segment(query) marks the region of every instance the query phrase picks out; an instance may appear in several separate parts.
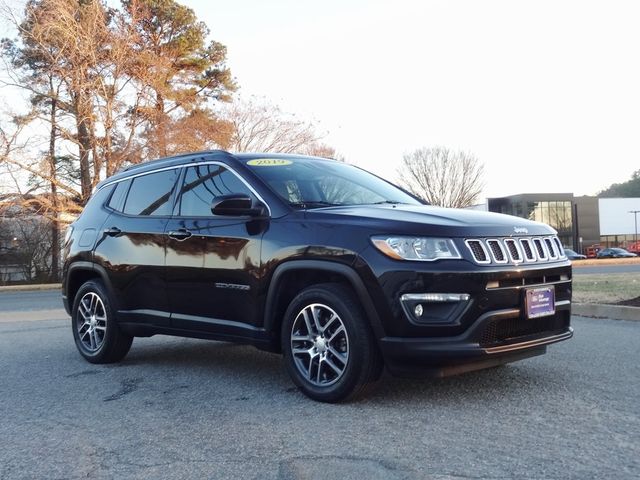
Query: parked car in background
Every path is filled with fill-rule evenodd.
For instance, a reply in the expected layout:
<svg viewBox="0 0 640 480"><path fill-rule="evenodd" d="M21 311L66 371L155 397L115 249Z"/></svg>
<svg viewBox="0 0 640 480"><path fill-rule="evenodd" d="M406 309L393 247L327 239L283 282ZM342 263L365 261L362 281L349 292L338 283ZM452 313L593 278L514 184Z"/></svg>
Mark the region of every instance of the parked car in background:
<svg viewBox="0 0 640 480"><path fill-rule="evenodd" d="M597 258L597 254L601 249L602 251L602 246L598 244L593 244L595 245L588 246L583 250L584 254L589 258Z"/></svg>
<svg viewBox="0 0 640 480"><path fill-rule="evenodd" d="M605 248L597 253L597 258L624 258L637 257L637 254L631 253L626 250L622 248Z"/></svg>
<svg viewBox="0 0 640 480"><path fill-rule="evenodd" d="M586 259L587 257L588 256L584 255L578 253L573 250L568 248L564 248L564 250L566 257L570 260L575 260Z"/></svg>
<svg viewBox="0 0 640 480"><path fill-rule="evenodd" d="M640 254L640 241L635 241L637 242L631 242L626 245L626 249L631 253Z"/></svg>

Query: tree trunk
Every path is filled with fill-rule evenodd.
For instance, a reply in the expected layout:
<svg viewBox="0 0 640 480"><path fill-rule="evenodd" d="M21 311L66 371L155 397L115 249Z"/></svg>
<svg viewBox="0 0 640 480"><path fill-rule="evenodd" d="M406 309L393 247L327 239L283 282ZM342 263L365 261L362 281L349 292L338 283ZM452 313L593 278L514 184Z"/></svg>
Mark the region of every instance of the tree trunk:
<svg viewBox="0 0 640 480"><path fill-rule="evenodd" d="M51 250L51 281L56 282L59 280L60 246L59 231L60 227L59 220L60 213L57 192L57 175L55 151L56 141L56 118L57 102L56 97L52 94L51 99L50 121L51 127L50 131L49 148L50 180L51 198L53 213L53 219L51 223L51 237L52 241Z"/></svg>
<svg viewBox="0 0 640 480"><path fill-rule="evenodd" d="M164 102L163 98L161 94L157 93L156 104L156 117L157 121L156 126L156 136L157 146L158 152L160 157L166 157L168 154L167 148L166 127L166 115L164 111Z"/></svg>
<svg viewBox="0 0 640 480"><path fill-rule="evenodd" d="M113 118L112 114L113 110L113 99L108 96L106 103L106 118L104 124L105 133L104 138L104 161L106 168L106 177L109 177L115 173L114 168L112 154L112 140Z"/></svg>
<svg viewBox="0 0 640 480"><path fill-rule="evenodd" d="M76 98L76 121L78 138L81 188L82 204L86 204L91 194L92 188L92 182L89 157L92 150L91 134L89 126L89 120L87 109L82 98Z"/></svg>

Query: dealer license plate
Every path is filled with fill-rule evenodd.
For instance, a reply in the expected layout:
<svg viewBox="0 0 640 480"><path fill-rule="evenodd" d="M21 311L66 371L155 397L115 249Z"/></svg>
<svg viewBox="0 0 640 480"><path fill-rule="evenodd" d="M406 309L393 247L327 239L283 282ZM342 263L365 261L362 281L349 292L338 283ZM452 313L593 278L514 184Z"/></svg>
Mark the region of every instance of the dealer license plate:
<svg viewBox="0 0 640 480"><path fill-rule="evenodd" d="M526 290L525 302L527 318L536 318L555 314L555 291L553 286L548 287L534 288Z"/></svg>

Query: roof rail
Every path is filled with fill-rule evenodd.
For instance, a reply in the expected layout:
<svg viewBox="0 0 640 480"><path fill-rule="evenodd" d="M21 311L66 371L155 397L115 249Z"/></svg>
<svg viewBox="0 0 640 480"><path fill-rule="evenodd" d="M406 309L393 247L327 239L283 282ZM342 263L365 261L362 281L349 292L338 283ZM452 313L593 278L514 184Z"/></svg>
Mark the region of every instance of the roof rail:
<svg viewBox="0 0 640 480"><path fill-rule="evenodd" d="M133 164L121 170L121 172L125 172L151 165L151 164L160 163L167 161L171 161L187 157L193 156L197 156L205 154L220 153L224 153L226 154L230 152L219 149L211 150L191 152L172 156L164 157L135 164Z"/></svg>

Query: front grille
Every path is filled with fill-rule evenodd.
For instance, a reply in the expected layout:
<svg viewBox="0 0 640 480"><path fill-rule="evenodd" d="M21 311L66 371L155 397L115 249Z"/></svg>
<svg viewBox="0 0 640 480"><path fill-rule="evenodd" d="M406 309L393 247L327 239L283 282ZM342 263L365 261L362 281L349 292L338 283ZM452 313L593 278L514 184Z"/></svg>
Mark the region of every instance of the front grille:
<svg viewBox="0 0 640 480"><path fill-rule="evenodd" d="M518 242L515 238L467 239L465 243L474 261L479 264L504 264L510 261L515 264L524 262L529 263L542 263L566 258L560 242L556 235L555 236L541 237L521 238Z"/></svg>
<svg viewBox="0 0 640 480"><path fill-rule="evenodd" d="M504 242L508 250L511 257L511 261L518 262L522 261L522 258L519 250L517 246L517 242L515 240L511 239L506 239Z"/></svg>
<svg viewBox="0 0 640 480"><path fill-rule="evenodd" d="M520 242L523 247L525 253L525 257L527 261L535 261L535 256L532 249L531 240L529 239L521 239Z"/></svg>
<svg viewBox="0 0 640 480"><path fill-rule="evenodd" d="M480 340L480 347L488 347L508 343L514 343L525 338L534 336L541 337L553 335L565 330L569 325L569 316L564 312L552 316L529 319L515 318L499 319L490 321L482 333Z"/></svg>
<svg viewBox="0 0 640 480"><path fill-rule="evenodd" d="M489 282L486 287L487 290L507 288L514 288L525 287L531 285L540 285L563 282L569 282L571 279L571 275L567 274L561 275L555 274L557 275L546 275L526 277L508 278Z"/></svg>
<svg viewBox="0 0 640 480"><path fill-rule="evenodd" d="M480 240L469 240L465 243L471 251L474 258L476 262L481 264L490 262L489 257L488 259L487 253Z"/></svg>
<svg viewBox="0 0 640 480"><path fill-rule="evenodd" d="M505 263L507 260L505 254L499 241L497 240L487 240L488 245L491 250L494 260L498 263Z"/></svg>
<svg viewBox="0 0 640 480"><path fill-rule="evenodd" d="M536 239L533 239L533 243L536 249L536 251L540 260L545 260L548 258L544 247L542 239L538 238L534 238Z"/></svg>
<svg viewBox="0 0 640 480"><path fill-rule="evenodd" d="M564 249L558 237L555 237L553 238L556 246L560 257L564 256Z"/></svg>
<svg viewBox="0 0 640 480"><path fill-rule="evenodd" d="M556 259L558 258L558 254L556 252L554 243L553 243L551 238L545 238L544 241L545 244L549 253L550 258L552 259Z"/></svg>

